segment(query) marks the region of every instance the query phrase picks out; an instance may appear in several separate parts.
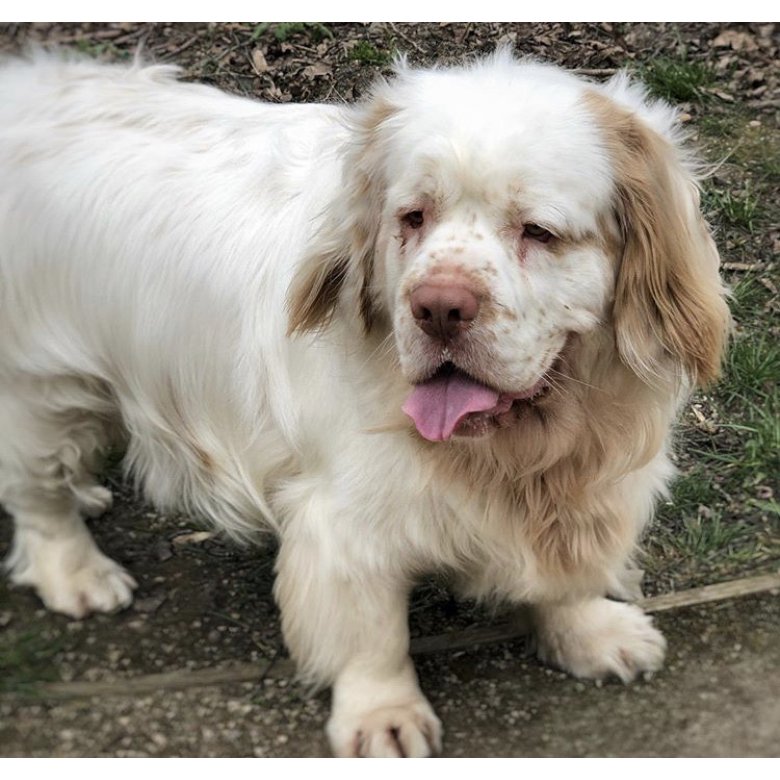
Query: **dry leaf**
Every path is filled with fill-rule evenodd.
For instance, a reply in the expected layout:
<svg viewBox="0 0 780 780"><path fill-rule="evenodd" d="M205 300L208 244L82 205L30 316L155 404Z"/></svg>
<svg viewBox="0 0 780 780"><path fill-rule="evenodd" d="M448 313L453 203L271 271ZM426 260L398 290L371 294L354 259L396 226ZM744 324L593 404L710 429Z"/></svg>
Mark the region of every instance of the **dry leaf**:
<svg viewBox="0 0 780 780"><path fill-rule="evenodd" d="M714 39L712 45L717 48L730 48L736 51L744 51L748 52L757 50L758 46L754 38L749 33L732 30L726 30Z"/></svg>
<svg viewBox="0 0 780 780"><path fill-rule="evenodd" d="M303 75L307 78L311 79L316 77L330 75L332 72L332 67L326 63L322 62L318 62L303 68Z"/></svg>
<svg viewBox="0 0 780 780"><path fill-rule="evenodd" d="M691 410L696 420L695 426L709 433L716 433L718 429L717 424L712 419L708 419L702 411L700 404L692 404Z"/></svg>
<svg viewBox="0 0 780 780"><path fill-rule="evenodd" d="M257 74L261 74L266 72L270 69L263 52L259 49L255 49L252 54L252 62L254 69Z"/></svg>
<svg viewBox="0 0 780 780"><path fill-rule="evenodd" d="M721 100L725 102L731 103L735 102L735 98L731 95L721 90L715 89L708 89L707 92L717 97Z"/></svg>

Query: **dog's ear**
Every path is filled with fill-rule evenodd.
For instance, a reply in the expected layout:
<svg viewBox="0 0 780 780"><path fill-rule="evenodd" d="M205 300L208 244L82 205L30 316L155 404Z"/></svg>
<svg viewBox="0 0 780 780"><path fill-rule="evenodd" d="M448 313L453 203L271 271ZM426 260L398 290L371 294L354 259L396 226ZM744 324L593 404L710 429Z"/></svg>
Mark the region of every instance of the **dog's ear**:
<svg viewBox="0 0 780 780"><path fill-rule="evenodd" d="M700 210L698 185L681 158L682 149L672 136L652 128L640 115L593 91L587 100L600 122L616 176L617 214L623 249L616 282L613 316L618 350L623 361L648 384L679 380L684 374L692 384L704 385L717 378L731 319L719 273L719 255Z"/></svg>
<svg viewBox="0 0 780 780"><path fill-rule="evenodd" d="M390 100L388 84L376 87L369 100L354 109L348 120L349 139L344 147L342 184L334 201L330 203L322 221L312 240L288 291L289 334L317 330L327 326L341 302L359 317L366 334L372 329L377 313L377 298L374 288L375 274L374 257L384 204L385 179L382 162L382 129L397 110Z"/></svg>

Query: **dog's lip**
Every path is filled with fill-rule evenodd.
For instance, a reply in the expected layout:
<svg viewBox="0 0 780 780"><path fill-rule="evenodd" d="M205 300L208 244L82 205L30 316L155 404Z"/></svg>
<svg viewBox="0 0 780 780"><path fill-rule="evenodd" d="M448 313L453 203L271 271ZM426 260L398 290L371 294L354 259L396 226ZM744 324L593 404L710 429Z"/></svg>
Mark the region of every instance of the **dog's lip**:
<svg viewBox="0 0 780 780"><path fill-rule="evenodd" d="M470 381L480 384L497 393L500 401L529 400L537 396L550 385L548 374L551 369L547 370L532 384L521 390L505 390L495 386L459 367L451 359L442 363L432 372L424 378L412 382L417 386L439 378L458 374Z"/></svg>

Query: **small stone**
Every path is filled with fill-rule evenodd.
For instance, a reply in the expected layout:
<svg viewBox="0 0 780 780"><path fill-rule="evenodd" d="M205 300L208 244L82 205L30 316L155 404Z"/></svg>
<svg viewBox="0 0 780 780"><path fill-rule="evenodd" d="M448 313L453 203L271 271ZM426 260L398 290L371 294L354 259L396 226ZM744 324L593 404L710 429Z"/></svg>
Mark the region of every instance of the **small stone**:
<svg viewBox="0 0 780 780"><path fill-rule="evenodd" d="M148 614L156 612L159 608L167 599L167 594L161 593L140 599L136 599L133 605L135 611Z"/></svg>

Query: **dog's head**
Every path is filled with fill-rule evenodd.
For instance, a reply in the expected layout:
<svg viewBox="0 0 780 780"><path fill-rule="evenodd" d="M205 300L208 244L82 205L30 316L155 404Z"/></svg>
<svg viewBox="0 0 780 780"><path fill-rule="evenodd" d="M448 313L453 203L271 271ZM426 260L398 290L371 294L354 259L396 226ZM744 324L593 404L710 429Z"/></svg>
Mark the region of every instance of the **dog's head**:
<svg viewBox="0 0 780 780"><path fill-rule="evenodd" d="M572 377L567 355L597 332L638 380L650 386L671 388L681 381L705 383L717 375L728 319L718 272L718 254L699 211L697 186L676 133L673 110L661 103L648 103L641 89L621 75L604 86L594 85L552 66L517 62L504 52L470 66L448 70L400 70L392 83L379 85L366 103L355 109L350 146L345 158L343 199L334 204L290 292L291 331L323 328L334 314L359 318L365 330L392 330L400 371L410 390L404 408L423 437L437 442L455 435L478 435L509 426L533 409L553 402L551 389L588 378Z"/></svg>

